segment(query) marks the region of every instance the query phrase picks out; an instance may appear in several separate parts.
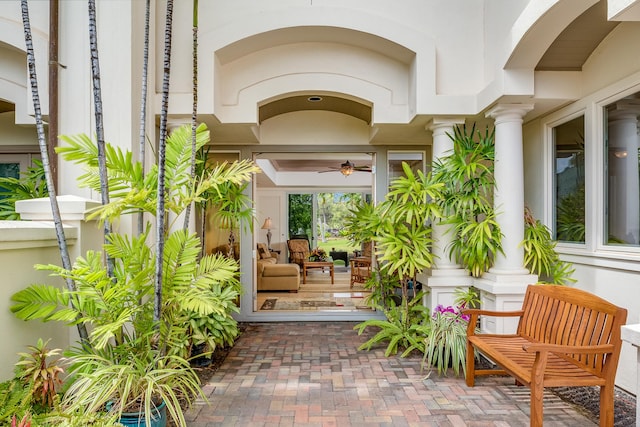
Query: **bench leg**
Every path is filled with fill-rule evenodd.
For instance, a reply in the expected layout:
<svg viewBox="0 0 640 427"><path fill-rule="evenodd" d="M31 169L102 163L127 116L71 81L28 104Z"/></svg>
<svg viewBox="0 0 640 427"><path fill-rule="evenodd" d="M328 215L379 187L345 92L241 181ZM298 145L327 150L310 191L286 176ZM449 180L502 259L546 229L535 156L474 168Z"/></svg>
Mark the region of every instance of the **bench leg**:
<svg viewBox="0 0 640 427"><path fill-rule="evenodd" d="M600 386L600 414L599 419L601 427L610 427L614 425L614 392L613 386Z"/></svg>
<svg viewBox="0 0 640 427"><path fill-rule="evenodd" d="M530 407L530 427L543 427L543 400L544 388L542 385L538 385L534 382L532 382L530 390L531 390Z"/></svg>
<svg viewBox="0 0 640 427"><path fill-rule="evenodd" d="M467 341L466 356L466 368L465 377L467 386L473 387L475 383L475 367L474 350L472 345Z"/></svg>

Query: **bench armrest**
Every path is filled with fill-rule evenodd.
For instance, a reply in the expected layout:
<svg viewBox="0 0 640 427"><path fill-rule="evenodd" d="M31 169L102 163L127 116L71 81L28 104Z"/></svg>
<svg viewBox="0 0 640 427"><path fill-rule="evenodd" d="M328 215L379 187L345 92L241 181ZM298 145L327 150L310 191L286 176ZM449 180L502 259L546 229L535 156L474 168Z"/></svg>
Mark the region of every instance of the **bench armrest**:
<svg viewBox="0 0 640 427"><path fill-rule="evenodd" d="M485 315L499 317L518 317L524 314L524 310L510 311L495 311L479 309L461 309L461 314L469 315L474 316Z"/></svg>
<svg viewBox="0 0 640 427"><path fill-rule="evenodd" d="M527 343L522 346L524 351L531 352L548 352L564 354L606 354L613 353L614 349L614 345L610 344L586 346L572 346L541 343Z"/></svg>
<svg viewBox="0 0 640 427"><path fill-rule="evenodd" d="M497 317L520 317L524 314L524 310L512 311L495 311L479 309L471 309L467 308L460 311L461 315L466 315L470 316L467 329L467 336L471 336L475 335L476 331L475 325L476 327L478 316L483 315Z"/></svg>

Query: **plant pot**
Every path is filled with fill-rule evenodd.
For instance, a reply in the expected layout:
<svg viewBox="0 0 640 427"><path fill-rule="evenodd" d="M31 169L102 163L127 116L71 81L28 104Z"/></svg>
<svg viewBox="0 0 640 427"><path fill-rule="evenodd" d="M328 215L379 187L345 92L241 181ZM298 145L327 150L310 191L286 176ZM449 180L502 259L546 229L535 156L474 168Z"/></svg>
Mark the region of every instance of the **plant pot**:
<svg viewBox="0 0 640 427"><path fill-rule="evenodd" d="M126 427L145 427L145 414L142 410L141 412L126 412L122 414L119 420L119 423ZM163 402L155 408L152 408L151 423L151 427L166 427L167 420L166 411L166 404Z"/></svg>
<svg viewBox="0 0 640 427"><path fill-rule="evenodd" d="M205 352L206 346L204 343L199 345L194 345L191 352L192 359L190 364L194 367L202 368L211 365L212 361L211 353L205 356L201 355Z"/></svg>

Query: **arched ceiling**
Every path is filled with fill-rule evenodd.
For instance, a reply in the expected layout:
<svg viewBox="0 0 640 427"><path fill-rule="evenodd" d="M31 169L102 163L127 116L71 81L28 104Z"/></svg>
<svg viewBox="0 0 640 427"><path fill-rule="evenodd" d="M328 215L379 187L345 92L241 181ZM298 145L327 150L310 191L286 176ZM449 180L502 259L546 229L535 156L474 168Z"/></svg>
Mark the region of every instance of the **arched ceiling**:
<svg viewBox="0 0 640 427"><path fill-rule="evenodd" d="M274 101L269 102L259 107L259 122L262 122L277 115L296 111L311 110L323 110L336 112L352 116L361 120L368 124L371 124L372 114L372 110L371 106L357 101L340 97L328 95L297 95L282 98Z"/></svg>
<svg viewBox="0 0 640 427"><path fill-rule="evenodd" d="M607 20L607 0L600 0L598 3L589 8L564 29L548 48L536 66L537 71L580 71L585 62L594 50L613 29L620 23Z"/></svg>

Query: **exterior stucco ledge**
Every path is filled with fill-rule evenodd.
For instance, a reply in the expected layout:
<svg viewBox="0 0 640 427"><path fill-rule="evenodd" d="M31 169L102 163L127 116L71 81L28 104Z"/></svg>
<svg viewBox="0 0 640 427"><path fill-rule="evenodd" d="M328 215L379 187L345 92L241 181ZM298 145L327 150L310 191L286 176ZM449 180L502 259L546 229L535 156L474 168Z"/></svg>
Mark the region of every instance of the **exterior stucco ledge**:
<svg viewBox="0 0 640 427"><path fill-rule="evenodd" d="M50 222L28 221L0 221L0 250L10 250L23 248L44 247L58 246L56 233L54 224ZM76 242L78 235L78 231L76 227L64 226L65 237L68 244L72 244Z"/></svg>
<svg viewBox="0 0 640 427"><path fill-rule="evenodd" d="M536 275L496 275L487 272L483 277L473 280L473 286L481 290L495 295L512 294L520 294L524 295L526 289L529 284L537 283L538 279Z"/></svg>
<svg viewBox="0 0 640 427"><path fill-rule="evenodd" d="M628 342L634 346L640 348L640 324L633 324L631 325L623 325L621 329L621 336L622 340Z"/></svg>
<svg viewBox="0 0 640 427"><path fill-rule="evenodd" d="M87 219L87 212L100 206L99 202L72 195L63 195L57 197L58 206L63 220L68 221L76 220L83 221ZM16 202L16 210L20 215L22 220L43 221L52 221L52 212L49 198L39 198L37 199L25 200Z"/></svg>

